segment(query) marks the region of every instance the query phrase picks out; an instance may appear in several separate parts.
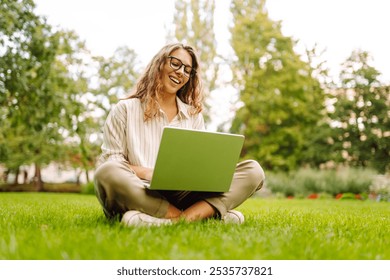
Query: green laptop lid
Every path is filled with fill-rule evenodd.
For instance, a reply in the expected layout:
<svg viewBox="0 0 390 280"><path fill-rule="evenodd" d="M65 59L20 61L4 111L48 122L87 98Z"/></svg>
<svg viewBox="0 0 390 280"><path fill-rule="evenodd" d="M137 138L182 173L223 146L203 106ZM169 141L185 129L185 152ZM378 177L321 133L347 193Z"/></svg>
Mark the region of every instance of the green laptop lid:
<svg viewBox="0 0 390 280"><path fill-rule="evenodd" d="M183 190L194 191L225 192L229 190L235 169L244 141L244 136L240 135L186 129L170 127L165 127L163 132L152 180L151 179L150 189L163 190Z"/></svg>

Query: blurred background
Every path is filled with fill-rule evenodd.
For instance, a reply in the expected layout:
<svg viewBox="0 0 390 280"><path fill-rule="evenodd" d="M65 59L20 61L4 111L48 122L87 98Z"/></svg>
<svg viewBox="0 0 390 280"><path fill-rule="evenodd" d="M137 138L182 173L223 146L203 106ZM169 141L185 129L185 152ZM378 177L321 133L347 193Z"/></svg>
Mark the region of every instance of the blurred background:
<svg viewBox="0 0 390 280"><path fill-rule="evenodd" d="M385 34L390 19L386 14L389 4L379 0L342 1L234 0L226 1L186 0L142 1L106 0L96 1L0 0L0 191L64 191L93 193L93 171L102 141L101 129L111 106L130 91L152 56L166 43L179 41L194 46L199 52L206 99L204 113L208 130L244 134L246 138L241 157L258 160L266 171L267 183L261 194L286 197L374 199L388 200L390 189L390 110L390 46Z"/></svg>

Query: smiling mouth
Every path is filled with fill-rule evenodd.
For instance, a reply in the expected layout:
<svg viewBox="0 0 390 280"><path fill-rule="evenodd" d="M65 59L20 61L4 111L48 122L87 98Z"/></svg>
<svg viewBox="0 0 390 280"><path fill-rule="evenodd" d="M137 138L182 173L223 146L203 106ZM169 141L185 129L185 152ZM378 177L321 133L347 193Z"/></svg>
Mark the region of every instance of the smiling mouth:
<svg viewBox="0 0 390 280"><path fill-rule="evenodd" d="M180 84L181 83L180 80L179 80L176 78L172 76L169 76L170 80L172 81L176 84Z"/></svg>

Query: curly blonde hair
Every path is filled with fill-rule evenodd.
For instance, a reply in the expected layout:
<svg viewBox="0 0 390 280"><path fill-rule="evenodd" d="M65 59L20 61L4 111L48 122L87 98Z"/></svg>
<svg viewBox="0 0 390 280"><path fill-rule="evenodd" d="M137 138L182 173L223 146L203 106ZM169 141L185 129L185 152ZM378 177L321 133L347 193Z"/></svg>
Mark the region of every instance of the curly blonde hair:
<svg viewBox="0 0 390 280"><path fill-rule="evenodd" d="M200 113L203 109L203 99L199 65L198 59L194 49L190 46L179 43L169 44L163 47L153 58L136 84L135 91L124 99L139 98L145 106L144 120L146 121L160 116L159 106L157 101L157 97L162 91L163 87L161 74L161 70L172 52L180 48L186 50L192 58L192 67L196 72L191 76L187 82L176 94L181 101L191 106L192 110L188 113L194 114Z"/></svg>

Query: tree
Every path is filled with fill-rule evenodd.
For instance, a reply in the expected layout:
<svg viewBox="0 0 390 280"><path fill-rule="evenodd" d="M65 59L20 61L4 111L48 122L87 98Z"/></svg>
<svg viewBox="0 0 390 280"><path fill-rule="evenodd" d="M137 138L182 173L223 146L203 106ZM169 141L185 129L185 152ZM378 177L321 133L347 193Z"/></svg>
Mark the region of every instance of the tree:
<svg viewBox="0 0 390 280"><path fill-rule="evenodd" d="M175 9L176 11L174 15L175 29L174 36L178 41L194 46L199 55L203 85L206 98L208 97L209 93L215 89L217 85L216 82L218 75L219 66L217 62L216 42L214 30L214 21L215 1L197 0L175 0ZM207 108L206 108L205 120L208 121Z"/></svg>
<svg viewBox="0 0 390 280"><path fill-rule="evenodd" d="M312 67L310 76L315 78L315 80L320 81L320 85L315 81L313 85L313 90L318 86L317 90L324 92L325 98L325 109L322 118L320 118L315 126L310 128L311 135L305 140L305 142L299 163L300 166L308 166L317 168L330 163L337 157L337 153L331 148L333 141L331 137L332 133L332 128L328 125L332 122L327 114L328 107L327 103L329 103L332 98L330 94L335 87L335 83L329 75L326 63L321 57L324 51L319 52L319 50L316 45L311 49L306 50L306 58L308 62Z"/></svg>
<svg viewBox="0 0 390 280"><path fill-rule="evenodd" d="M34 2L27 0L19 1L5 1L1 6L1 40L3 51L0 62L2 90L0 102L2 109L2 118L6 124L2 129L3 138L7 141L3 144L6 152L2 160L11 169L17 169L22 163L29 164L35 162L37 167L36 172L37 178L40 178L39 162L38 155L42 155L42 146L47 152L59 139L59 135L55 133L55 122L48 117L59 109L59 100L48 93L49 86L46 80L49 75L51 66L55 58L55 54L58 47L57 37L52 34L50 28L43 19L33 14ZM57 150L53 148L48 154L55 155ZM43 123L51 123L51 126L44 126Z"/></svg>
<svg viewBox="0 0 390 280"><path fill-rule="evenodd" d="M1 162L11 169L17 170L22 165L35 164L35 175L33 180L38 190L42 190L41 166L57 160L63 157L64 151L63 147L66 137L75 135L81 126L77 125L83 122L79 118L86 105L80 103L80 93L86 90L86 80L79 72L75 73L74 68L81 64L79 54L75 50L83 45L72 32L53 31L51 26L47 24L45 18L35 15L34 10L35 6L32 0L6 1L0 6L0 35L2 47L0 55L0 117L2 124L0 128L1 148Z"/></svg>
<svg viewBox="0 0 390 280"><path fill-rule="evenodd" d="M119 98L128 95L135 85L139 75L137 56L133 50L123 46L116 49L116 50L112 56L107 58L99 56L93 58L95 62L97 70L96 77L97 77L96 82L92 91L97 98L96 105L107 114L110 109L111 105L117 102Z"/></svg>
<svg viewBox="0 0 390 280"><path fill-rule="evenodd" d="M352 52L351 56L344 63L340 74L341 88L334 92L334 97L336 101L334 104L334 110L330 115L334 127L332 137L334 144L333 149L339 153L338 161L346 163L353 166L366 167L372 167L376 169L380 172L385 172L389 170L390 165L390 123L389 119L390 95L390 87L382 85L378 79L380 72L370 65L372 59L368 53L364 51L357 50Z"/></svg>
<svg viewBox="0 0 390 280"><path fill-rule="evenodd" d="M231 29L232 36L231 43L236 55L236 60L233 64L236 86L240 91L240 98L243 104L237 111L231 127L231 132L244 134L246 138L242 156L258 159L268 169L290 170L296 168L300 162L307 146L307 139L310 139L313 129L322 118L324 111L324 98L323 91L318 80L313 75L313 70L308 61L303 61L299 55L294 52L295 42L289 37L284 36L281 31L281 23L269 19L264 0L232 0L231 11L233 15L234 25Z"/></svg>
<svg viewBox="0 0 390 280"><path fill-rule="evenodd" d="M49 80L53 81L53 89L61 95L63 108L60 115L62 122L59 132L64 136L64 140L61 144L61 155L56 162L76 168L80 167L85 171L87 180L89 181L88 171L94 168L97 155L96 151L100 141L94 141L90 138L95 138L96 133L99 129L100 120L95 118L95 111L96 109L94 96L90 91L91 70L93 66L93 60L83 41L72 31L58 31L57 33L60 37L60 47L57 53L56 62L53 66L52 75Z"/></svg>

